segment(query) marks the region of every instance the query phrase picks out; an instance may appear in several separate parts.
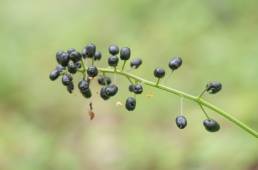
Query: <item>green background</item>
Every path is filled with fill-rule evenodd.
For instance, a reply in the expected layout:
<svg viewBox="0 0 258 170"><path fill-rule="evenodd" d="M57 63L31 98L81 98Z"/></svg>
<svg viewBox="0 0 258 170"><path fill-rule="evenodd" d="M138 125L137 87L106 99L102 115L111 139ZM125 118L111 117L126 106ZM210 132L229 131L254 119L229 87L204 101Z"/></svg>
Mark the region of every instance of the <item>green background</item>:
<svg viewBox="0 0 258 170"><path fill-rule="evenodd" d="M183 65L173 76L161 82L164 84L198 96L209 80L220 80L223 84L223 91L217 95L205 96L207 100L231 113L255 129L258 129L258 89L258 13L256 0L215 0L199 1L187 0L183 1L167 0L156 1L152 0L112 0L108 1L100 0L89 1L79 0L70 1L66 0L0 0L0 124L0 170L43 170L47 169L60 170L84 169L95 170L146 170L166 169L195 170L216 170L220 169L233 170L258 170L258 143L256 139L225 119L210 111L209 115L221 123L221 131L212 134L205 131L202 125L205 116L197 105L189 101L184 101L184 113L188 120L187 129L179 130L173 121L179 113L179 97L148 87L144 87L144 94L137 97L137 109L133 112L128 112L122 107L115 106L117 101L124 102L129 93L127 89L128 83L124 77L117 77L120 94L108 101L103 101L96 93L92 99L96 118L90 122L88 115L89 100L84 99L77 90L70 96L60 82L51 82L48 77L49 73L55 66L55 54L57 50L65 50L71 47L82 49L88 42L93 42L103 54L103 60L96 65L104 67L108 56L107 48L111 43L131 47L133 57L141 57L144 63L141 68L133 73L153 81L153 69L158 66L166 68L168 73L167 63L172 56L179 55L184 59ZM93 82L93 92L99 91L99 86ZM145 96L149 94L153 94L152 99Z"/></svg>

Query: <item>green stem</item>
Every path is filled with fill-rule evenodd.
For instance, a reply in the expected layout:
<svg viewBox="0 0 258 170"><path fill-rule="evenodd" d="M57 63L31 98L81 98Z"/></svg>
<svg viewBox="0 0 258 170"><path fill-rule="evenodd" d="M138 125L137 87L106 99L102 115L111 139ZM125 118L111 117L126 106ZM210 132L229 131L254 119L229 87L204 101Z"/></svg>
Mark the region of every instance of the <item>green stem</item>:
<svg viewBox="0 0 258 170"><path fill-rule="evenodd" d="M83 75L83 79L87 78L86 77L86 67L84 62L82 58L81 60L82 70L81 71Z"/></svg>
<svg viewBox="0 0 258 170"><path fill-rule="evenodd" d="M205 107L210 109L232 122L244 130L248 133L252 135L257 138L258 138L258 132L251 128L247 125L238 119L226 112L208 102L198 96L194 96L176 89L172 88L159 84L156 82L149 81L142 78L129 73L126 73L121 71L117 69L98 68L100 72L107 73L115 73L119 75L124 76L129 79L132 79L136 81L139 81L149 86L160 89L167 92L174 94L180 97L182 97L181 96L198 104Z"/></svg>
<svg viewBox="0 0 258 170"><path fill-rule="evenodd" d="M128 60L124 60L122 67L122 71L123 71L126 64L126 61Z"/></svg>

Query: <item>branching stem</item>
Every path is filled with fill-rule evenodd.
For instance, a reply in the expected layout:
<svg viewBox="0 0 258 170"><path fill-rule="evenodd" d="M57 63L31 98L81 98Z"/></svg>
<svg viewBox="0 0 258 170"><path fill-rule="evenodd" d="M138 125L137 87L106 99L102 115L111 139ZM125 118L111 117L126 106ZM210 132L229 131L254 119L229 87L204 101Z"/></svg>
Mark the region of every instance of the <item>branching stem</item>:
<svg viewBox="0 0 258 170"><path fill-rule="evenodd" d="M176 89L168 87L159 83L150 81L132 74L122 71L121 71L116 68L117 69L102 68L98 68L98 70L104 74L107 73L111 73L126 77L131 83L133 81L131 80L137 81L149 86L153 87L184 98L194 102L201 106L201 107L205 112L204 107L205 107L213 111L222 116L236 125L243 129L243 130L257 138L258 138L258 132L253 129L232 115L226 112L212 104L203 99L202 96L194 96L192 95ZM82 70L86 71L85 66L83 66L84 69Z"/></svg>

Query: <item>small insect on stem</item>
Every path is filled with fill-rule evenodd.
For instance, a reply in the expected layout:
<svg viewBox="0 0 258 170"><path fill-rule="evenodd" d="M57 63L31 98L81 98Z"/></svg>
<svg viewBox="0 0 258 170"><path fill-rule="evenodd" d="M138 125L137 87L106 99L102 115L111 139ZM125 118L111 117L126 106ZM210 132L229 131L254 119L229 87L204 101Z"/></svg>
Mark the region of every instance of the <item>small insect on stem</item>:
<svg viewBox="0 0 258 170"><path fill-rule="evenodd" d="M90 118L90 120L93 120L95 117L95 113L93 111L93 105L91 101L89 105L90 108L89 113L88 111Z"/></svg>

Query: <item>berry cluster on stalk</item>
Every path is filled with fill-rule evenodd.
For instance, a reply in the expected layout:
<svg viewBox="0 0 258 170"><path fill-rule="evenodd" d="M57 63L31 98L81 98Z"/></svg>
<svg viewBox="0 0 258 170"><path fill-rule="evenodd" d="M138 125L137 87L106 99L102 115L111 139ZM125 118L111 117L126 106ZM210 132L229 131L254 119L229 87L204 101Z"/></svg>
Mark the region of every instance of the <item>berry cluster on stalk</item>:
<svg viewBox="0 0 258 170"><path fill-rule="evenodd" d="M78 71L82 76L77 85L82 96L88 99L92 97L93 94L91 90L91 83L96 80L100 86L99 95L103 100L107 100L118 94L119 88L115 81L110 77L106 75L109 73L115 74L119 72L121 74L129 71L125 71L126 64L127 64L130 59L129 65L131 70L138 69L143 63L142 59L138 58L131 59L131 49L128 47L124 47L120 48L116 45L110 45L108 48L109 57L106 58L108 66L112 68L111 71L106 71L105 69L99 68L95 65L96 61L102 60L102 54L93 43L88 43L80 52L73 48L69 49L66 51L57 51L56 56L57 66L49 75L50 80L54 81L61 77L62 83L70 94L73 92L75 88L73 77ZM145 83L134 77L126 75L130 83L128 90L131 95L125 99L124 106L129 111L134 111L136 107L136 95L139 95L143 93ZM210 118L202 105L200 104L202 110L207 118L203 121L203 125L208 132L215 132L220 129L220 125L214 119ZM221 82L214 81L207 84L204 90L199 97L201 98L205 93L214 94L218 93L222 88ZM177 56L168 61L168 68L171 74L173 73L181 67L183 63L182 58ZM180 114L175 119L176 124L179 129L184 129L187 125L187 119L182 110L183 107L182 100L180 100ZM151 86L159 87L160 81L165 77L166 73L165 69L161 67L158 67L153 70L153 74L157 81ZM121 61L121 69L118 68ZM183 95L179 97L183 100ZM92 102L91 105L91 114L92 112Z"/></svg>

